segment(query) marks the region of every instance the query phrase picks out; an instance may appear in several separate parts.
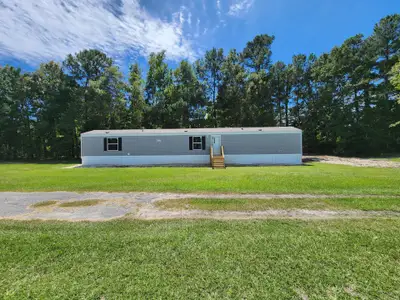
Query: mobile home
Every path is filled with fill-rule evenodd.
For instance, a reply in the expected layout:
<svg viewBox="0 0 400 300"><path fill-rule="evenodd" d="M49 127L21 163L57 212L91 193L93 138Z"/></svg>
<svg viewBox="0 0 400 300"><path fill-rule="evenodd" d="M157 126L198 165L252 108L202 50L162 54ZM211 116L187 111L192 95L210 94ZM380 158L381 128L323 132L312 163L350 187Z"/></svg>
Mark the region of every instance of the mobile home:
<svg viewBox="0 0 400 300"><path fill-rule="evenodd" d="M169 165L213 165L213 159L215 165L221 164L226 165L297 165L302 163L302 131L293 127L263 127L261 128L206 128L172 129L100 130L89 131L81 134L81 156L83 166L105 165L118 166L146 166Z"/></svg>

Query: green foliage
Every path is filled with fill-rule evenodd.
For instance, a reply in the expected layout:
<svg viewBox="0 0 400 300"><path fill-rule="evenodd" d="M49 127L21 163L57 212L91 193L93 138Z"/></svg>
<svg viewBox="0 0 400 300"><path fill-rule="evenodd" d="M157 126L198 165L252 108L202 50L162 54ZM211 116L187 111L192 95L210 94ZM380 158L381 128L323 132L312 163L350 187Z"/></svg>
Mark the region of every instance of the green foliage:
<svg viewBox="0 0 400 300"><path fill-rule="evenodd" d="M126 123L126 128L134 129L143 127L145 114L148 112L149 108L144 98L144 82L142 78L142 74L139 65L136 63L130 67L130 71L128 81L129 83L127 89L129 93L128 102L128 113Z"/></svg>
<svg viewBox="0 0 400 300"><path fill-rule="evenodd" d="M231 50L223 63L221 67L222 75L222 79L218 94L216 106L220 117L219 125L225 127L238 127L246 126L246 119L251 116L246 103L246 84L247 74L243 66L240 62L240 56L235 50Z"/></svg>
<svg viewBox="0 0 400 300"><path fill-rule="evenodd" d="M146 127L153 128L162 128L164 124L168 121L168 111L167 100L168 89L172 83L172 74L165 60L165 50L158 53L151 53L149 57L149 69L147 75L145 90L145 98L147 103L150 107L150 109L146 119Z"/></svg>
<svg viewBox="0 0 400 300"><path fill-rule="evenodd" d="M393 67L391 73L392 76L390 80L393 86L397 89L398 93L398 103L400 106L400 95L399 97L400 91L400 61L395 65ZM397 123L391 124L391 127L400 126L400 121L395 122Z"/></svg>
<svg viewBox="0 0 400 300"><path fill-rule="evenodd" d="M248 68L252 69L257 72L268 69L271 63L271 54L272 56L271 46L275 38L274 36L270 36L265 34L261 35L257 35L252 41L248 42L244 50L243 51L242 56L244 63Z"/></svg>
<svg viewBox="0 0 400 300"><path fill-rule="evenodd" d="M393 68L391 72L392 77L391 78L391 82L394 87L399 91L400 91L400 60Z"/></svg>
<svg viewBox="0 0 400 300"><path fill-rule="evenodd" d="M206 105L207 113L206 118L209 126L217 127L219 119L220 119L217 115L216 99L221 86L222 74L221 70L224 59L223 49L219 49L213 48L213 49L205 53L205 57L195 62L195 69L200 82L202 84L206 99L208 100L207 107Z"/></svg>
<svg viewBox="0 0 400 300"><path fill-rule="evenodd" d="M225 57L223 50L214 48L208 51L193 64L183 59L174 70L169 68L165 51L150 54L148 61L149 68L144 81L139 65L135 63L130 67L126 80L111 58L100 51L91 49L67 56L62 65L52 62L43 64L33 73L24 73L10 66L0 67L0 159L6 160L21 159L61 159L78 158L80 151L79 134L92 129L159 128L273 126L294 126L303 130L303 151L309 153L366 156L400 152L400 125L400 106L395 101L399 96L400 83L398 62L400 58L400 14L386 16L376 24L372 34L367 37L359 34L349 38L342 44L319 56L300 54L294 55L291 63L272 62L272 45L275 37L265 34L258 35L246 44L242 52L232 48Z"/></svg>

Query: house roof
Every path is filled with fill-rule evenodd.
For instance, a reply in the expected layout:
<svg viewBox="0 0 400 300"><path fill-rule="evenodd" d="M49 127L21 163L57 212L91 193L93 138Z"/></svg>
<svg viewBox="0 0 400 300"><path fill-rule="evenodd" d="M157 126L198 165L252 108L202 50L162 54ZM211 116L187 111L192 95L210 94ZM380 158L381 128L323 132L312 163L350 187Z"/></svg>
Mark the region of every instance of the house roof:
<svg viewBox="0 0 400 300"><path fill-rule="evenodd" d="M292 127L246 127L238 128L191 128L169 129L136 129L114 130L95 130L83 133L81 135L93 136L97 135L101 136L114 135L119 135L123 136L132 135L152 135L175 134L182 134L186 135L195 134L222 133L239 133L250 132L259 133L263 132L276 133L298 133L302 131L298 128Z"/></svg>

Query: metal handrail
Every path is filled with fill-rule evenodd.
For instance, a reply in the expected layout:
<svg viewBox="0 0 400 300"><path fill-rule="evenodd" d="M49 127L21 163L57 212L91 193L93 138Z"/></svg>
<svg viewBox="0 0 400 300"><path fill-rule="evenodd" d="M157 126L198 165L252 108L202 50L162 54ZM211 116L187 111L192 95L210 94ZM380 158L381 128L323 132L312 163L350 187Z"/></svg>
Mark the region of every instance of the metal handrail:
<svg viewBox="0 0 400 300"><path fill-rule="evenodd" d="M213 167L213 148L211 145L210 150L210 159L211 167Z"/></svg>
<svg viewBox="0 0 400 300"><path fill-rule="evenodd" d="M212 168L214 169L214 154L212 149L212 145L210 148L210 163Z"/></svg>

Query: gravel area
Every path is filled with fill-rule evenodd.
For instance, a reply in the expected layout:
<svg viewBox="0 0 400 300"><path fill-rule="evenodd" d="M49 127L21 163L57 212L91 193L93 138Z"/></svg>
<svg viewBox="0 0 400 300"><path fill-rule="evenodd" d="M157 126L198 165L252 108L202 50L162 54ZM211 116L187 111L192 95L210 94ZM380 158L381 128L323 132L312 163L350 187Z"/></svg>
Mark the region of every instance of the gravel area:
<svg viewBox="0 0 400 300"><path fill-rule="evenodd" d="M347 211L307 210L302 209L290 210L270 210L250 212L207 211L195 210L161 210L153 204L157 201L171 199L198 198L255 198L260 199L283 198L313 198L336 197L346 197L346 195L333 195L287 194L190 194L164 193L117 193L95 192L82 193L64 192L37 192L31 193L9 192L1 192L0 197L0 218L9 219L29 220L33 219L79 221L102 221L125 217L136 219L168 219L191 218L226 219L254 219L277 218L318 219L344 218L387 217L400 217L400 213L396 212L358 211L353 210ZM98 199L102 201L92 206L68 207L60 207L59 203L85 200ZM57 201L50 205L37 207L33 205L44 201ZM352 197L367 197L361 195Z"/></svg>
<svg viewBox="0 0 400 300"><path fill-rule="evenodd" d="M358 167L368 167L389 168L400 168L400 162L397 162L384 159L374 159L352 158L348 157L326 156L303 156L303 162L308 162L317 161L322 163L335 164L348 165Z"/></svg>

